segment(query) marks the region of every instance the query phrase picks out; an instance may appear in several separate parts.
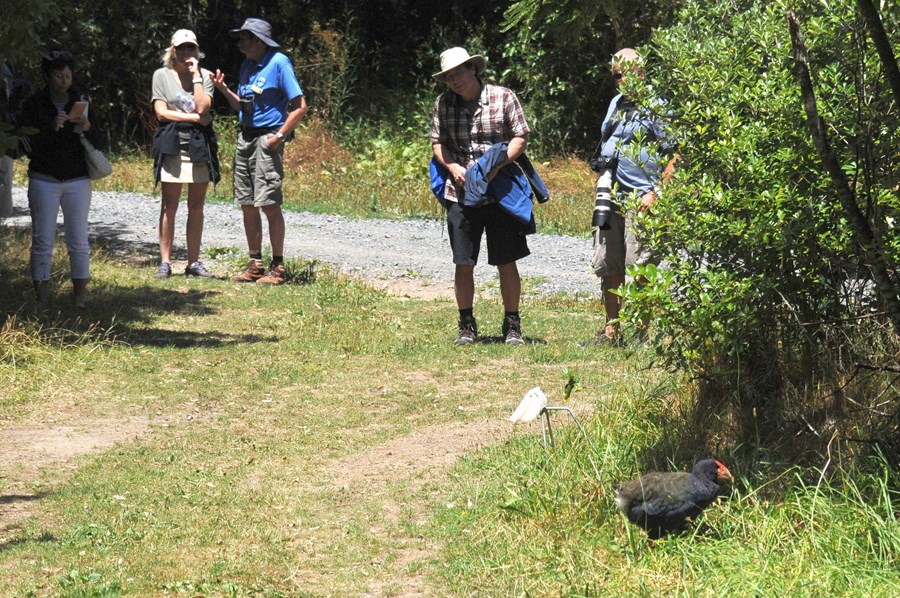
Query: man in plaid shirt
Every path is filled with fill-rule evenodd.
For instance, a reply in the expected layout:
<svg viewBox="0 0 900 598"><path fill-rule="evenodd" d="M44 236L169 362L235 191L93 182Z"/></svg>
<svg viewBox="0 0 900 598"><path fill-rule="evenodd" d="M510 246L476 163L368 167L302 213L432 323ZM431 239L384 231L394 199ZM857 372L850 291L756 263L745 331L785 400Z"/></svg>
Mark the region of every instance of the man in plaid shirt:
<svg viewBox="0 0 900 598"><path fill-rule="evenodd" d="M502 328L505 344L524 345L519 314L521 283L516 261L530 254L525 235L529 227L518 220L491 198L478 205L465 205L464 190L467 169L495 143L508 142L507 160L490 172L488 178L523 154L529 129L519 100L510 89L482 82L480 76L485 66L485 59L479 55L470 56L464 48L451 48L441 54L441 72L432 75L437 81L448 84L449 89L438 97L435 105L430 136L436 161L448 171L442 202L447 210L448 231L455 267L455 292L459 313L459 334L456 345L473 345L477 336L477 325L473 313L474 291L474 268L478 260L482 235L487 235L488 263L497 267L505 313Z"/></svg>

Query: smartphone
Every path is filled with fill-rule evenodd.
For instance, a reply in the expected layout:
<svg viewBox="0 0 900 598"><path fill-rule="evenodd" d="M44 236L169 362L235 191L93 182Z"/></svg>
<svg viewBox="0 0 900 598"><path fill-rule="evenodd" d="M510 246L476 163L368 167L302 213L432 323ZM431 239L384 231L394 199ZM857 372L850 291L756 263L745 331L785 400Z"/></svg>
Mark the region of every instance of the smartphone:
<svg viewBox="0 0 900 598"><path fill-rule="evenodd" d="M69 112L67 116L68 120L71 121L79 120L83 114L87 111L88 105L88 101L76 101L73 105Z"/></svg>

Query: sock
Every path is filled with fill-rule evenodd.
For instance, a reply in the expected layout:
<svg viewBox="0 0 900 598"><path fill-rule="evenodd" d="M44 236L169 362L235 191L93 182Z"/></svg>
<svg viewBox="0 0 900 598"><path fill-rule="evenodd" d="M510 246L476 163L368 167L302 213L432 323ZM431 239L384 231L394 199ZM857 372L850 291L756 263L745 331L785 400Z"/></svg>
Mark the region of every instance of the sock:
<svg viewBox="0 0 900 598"><path fill-rule="evenodd" d="M271 264L273 267L278 265L282 265L283 263L283 256L273 256Z"/></svg>
<svg viewBox="0 0 900 598"><path fill-rule="evenodd" d="M520 319L519 312L517 311L513 312L507 311L505 313L505 317L507 318Z"/></svg>
<svg viewBox="0 0 900 598"><path fill-rule="evenodd" d="M473 318L473 308L468 308L466 309L461 309L459 310L459 314L460 320L464 320L468 318Z"/></svg>
<svg viewBox="0 0 900 598"><path fill-rule="evenodd" d="M262 260L262 253L251 253L250 256L251 259Z"/></svg>

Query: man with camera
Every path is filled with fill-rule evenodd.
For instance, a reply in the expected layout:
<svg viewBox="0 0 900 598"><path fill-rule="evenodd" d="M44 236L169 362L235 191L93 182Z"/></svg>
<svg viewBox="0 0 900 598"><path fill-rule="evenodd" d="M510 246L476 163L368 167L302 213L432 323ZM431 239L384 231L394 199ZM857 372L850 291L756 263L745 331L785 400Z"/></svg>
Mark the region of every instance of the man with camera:
<svg viewBox="0 0 900 598"><path fill-rule="evenodd" d="M610 68L621 92L612 100L601 128L602 136L600 144L590 162L592 168L599 174L592 226L594 230L592 267L600 280L607 321L596 337L596 342L619 342L618 325L620 298L615 291L624 283L626 267L650 263L654 259L651 251L643 245L635 228L635 217L648 213L659 197L659 187L671 178L678 157L674 155L663 167L661 159L675 148L666 141L664 123L659 116L665 105L657 99L638 105L621 91L627 80L627 86L642 82L645 76L643 57L629 47L614 54ZM637 203L638 215L626 209L626 205Z"/></svg>

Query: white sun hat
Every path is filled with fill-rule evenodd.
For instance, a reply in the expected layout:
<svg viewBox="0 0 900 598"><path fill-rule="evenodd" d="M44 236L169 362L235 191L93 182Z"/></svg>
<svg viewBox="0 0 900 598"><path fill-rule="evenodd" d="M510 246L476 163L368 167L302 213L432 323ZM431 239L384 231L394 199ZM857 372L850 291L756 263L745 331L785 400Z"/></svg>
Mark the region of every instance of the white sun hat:
<svg viewBox="0 0 900 598"><path fill-rule="evenodd" d="M486 62L484 57L480 55L469 55L466 49L459 47L455 47L446 50L440 54L441 66L441 71L432 75L434 79L440 82L445 82L447 72L467 62L472 62L476 69L476 73L480 73L484 70Z"/></svg>

